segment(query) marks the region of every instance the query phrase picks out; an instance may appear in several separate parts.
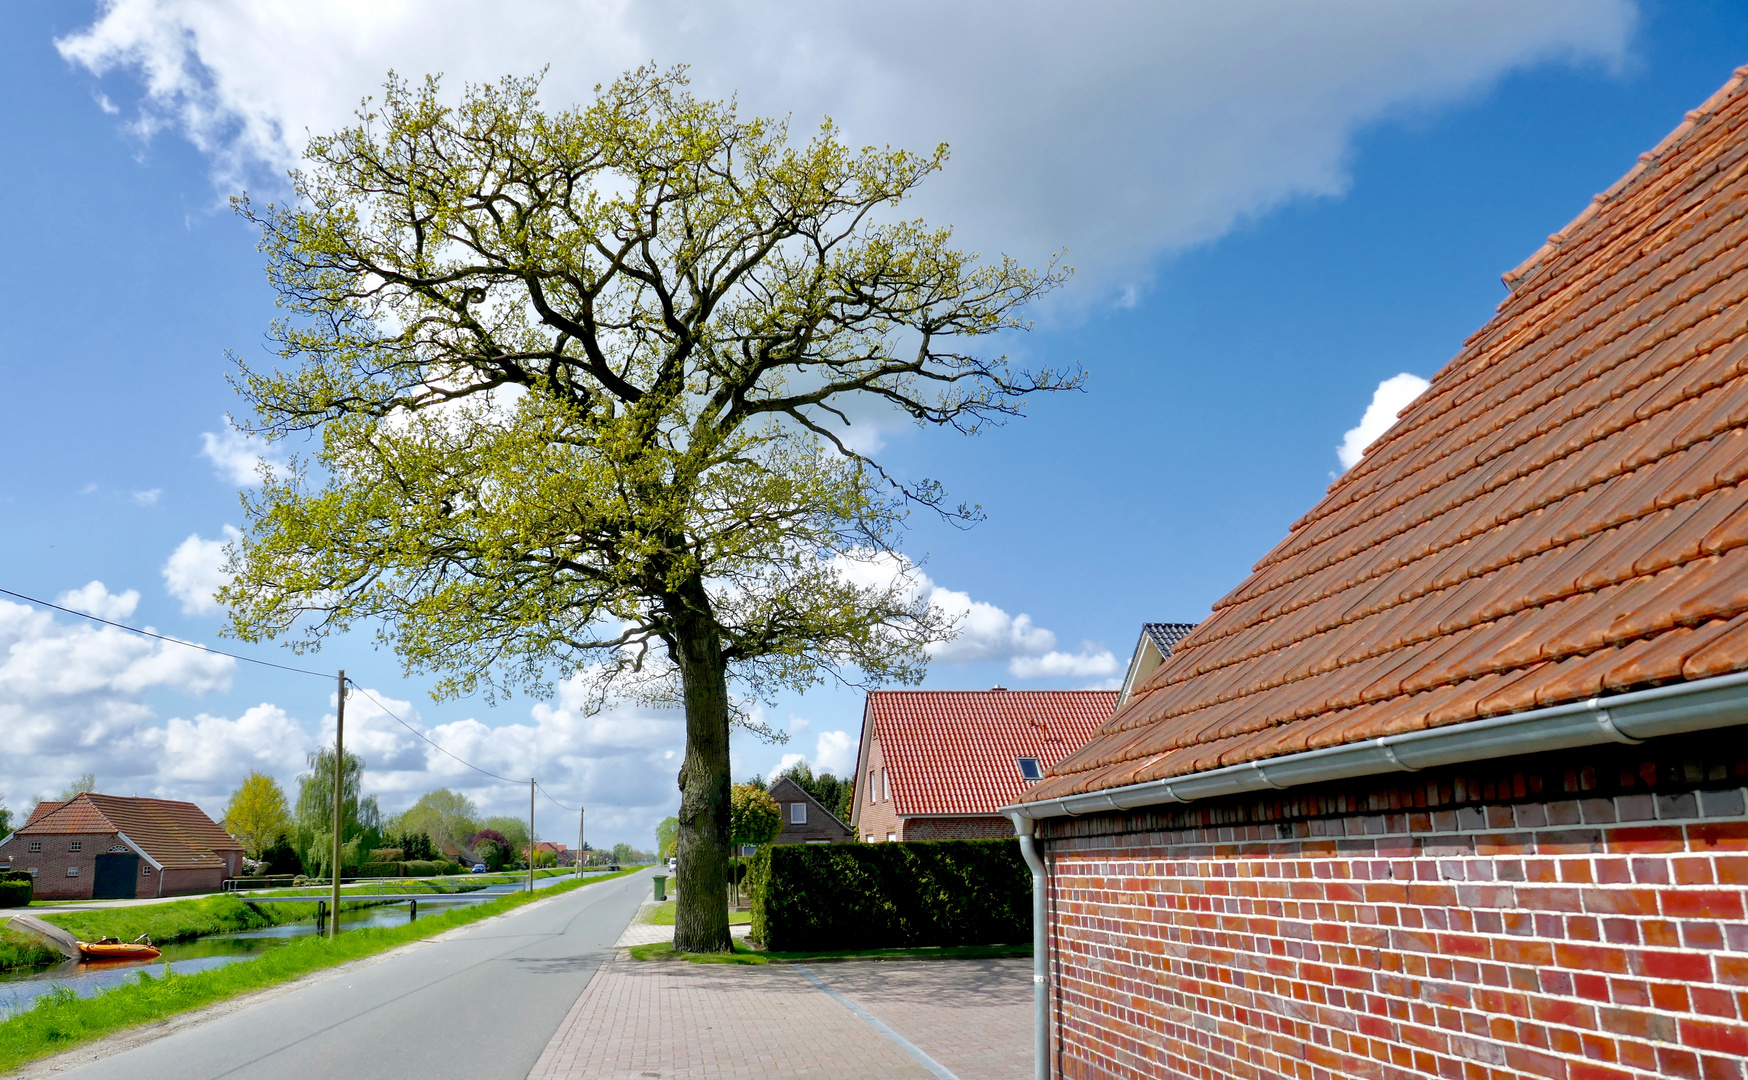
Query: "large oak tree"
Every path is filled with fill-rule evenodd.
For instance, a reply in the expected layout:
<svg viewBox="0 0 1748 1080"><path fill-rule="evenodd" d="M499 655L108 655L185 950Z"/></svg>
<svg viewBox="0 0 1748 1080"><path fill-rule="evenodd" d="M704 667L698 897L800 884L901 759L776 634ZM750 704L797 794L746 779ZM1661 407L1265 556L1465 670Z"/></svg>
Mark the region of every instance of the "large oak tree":
<svg viewBox="0 0 1748 1080"><path fill-rule="evenodd" d="M1076 385L1075 372L1019 370L986 346L994 334L1023 326L1022 308L1061 277L956 251L948 231L901 218L894 210L947 156L846 147L828 122L803 144L779 121L740 118L731 104L693 98L681 71L629 73L578 110L545 111L534 78L470 88L446 105L435 79L415 87L394 79L354 126L311 141L287 206L238 205L260 227L271 280L287 313L270 335L283 364L270 371L243 364L237 385L255 411L245 426L271 440L317 432L316 448L245 499L249 528L232 557L231 632L249 640L288 635L299 648L368 619L411 671L436 672L438 694L548 690L554 677L580 679L599 695L631 695L683 705L687 735L680 784L677 948L726 950L731 723L751 723L746 701L834 676L874 682L920 678L926 645L953 632L893 569L895 532L910 506L969 518L934 482L899 480L845 439L851 417L877 410L968 432L1017 412L1026 394Z"/></svg>

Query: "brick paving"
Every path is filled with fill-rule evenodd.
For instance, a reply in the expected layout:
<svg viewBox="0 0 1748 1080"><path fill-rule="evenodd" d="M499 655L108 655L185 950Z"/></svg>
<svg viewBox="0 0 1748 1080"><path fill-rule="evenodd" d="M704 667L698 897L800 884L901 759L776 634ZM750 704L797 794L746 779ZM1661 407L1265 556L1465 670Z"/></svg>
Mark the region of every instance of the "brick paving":
<svg viewBox="0 0 1748 1080"><path fill-rule="evenodd" d="M630 961L623 951L617 960L603 965L560 1026L530 1074L530 1080L735 1080L758 1077L849 1078L853 1080L933 1080L934 1073L790 965L742 966ZM1030 960L993 961L861 962L811 965L810 971L924 1051L961 1080L1022 1080L1030 1075Z"/></svg>

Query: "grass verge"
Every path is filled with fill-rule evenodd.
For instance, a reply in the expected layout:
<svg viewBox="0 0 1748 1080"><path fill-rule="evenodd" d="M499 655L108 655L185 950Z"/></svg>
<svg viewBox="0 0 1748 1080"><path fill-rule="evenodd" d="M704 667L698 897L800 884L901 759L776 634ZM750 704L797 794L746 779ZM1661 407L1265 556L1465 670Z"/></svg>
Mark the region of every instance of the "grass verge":
<svg viewBox="0 0 1748 1080"><path fill-rule="evenodd" d="M648 911L642 920L645 924L658 925L674 925L676 920L676 909L677 901L670 900ZM751 910L729 910L728 920L731 925L748 924L751 920Z"/></svg>
<svg viewBox="0 0 1748 1080"><path fill-rule="evenodd" d="M631 958L640 961L680 960L697 963L757 964L815 962L867 959L909 960L982 959L1031 956L1033 950L1029 944L841 950L808 952L778 952L759 950L736 939L733 954L677 953L669 942L630 947Z"/></svg>
<svg viewBox="0 0 1748 1080"><path fill-rule="evenodd" d="M141 973L138 979L88 998L80 998L64 988L41 997L33 1008L0 1024L0 1075L34 1060L59 1053L121 1030L156 1021L355 960L511 910L533 901L636 872L628 869L618 874L593 877L531 893L515 893L500 899L421 918L418 922L398 926L347 931L335 939L310 937L266 951L257 958L187 975Z"/></svg>

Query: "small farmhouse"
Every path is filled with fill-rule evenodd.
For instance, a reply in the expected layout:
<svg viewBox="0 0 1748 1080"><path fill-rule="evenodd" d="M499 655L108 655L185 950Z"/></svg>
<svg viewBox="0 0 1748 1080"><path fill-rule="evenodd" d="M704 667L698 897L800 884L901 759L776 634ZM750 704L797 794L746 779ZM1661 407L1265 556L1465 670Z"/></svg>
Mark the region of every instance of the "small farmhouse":
<svg viewBox="0 0 1748 1080"><path fill-rule="evenodd" d="M240 843L191 802L86 793L65 802L39 803L26 824L0 841L0 864L32 874L37 899L112 899L168 896L219 890L224 880L240 873L244 851Z"/></svg>
<svg viewBox="0 0 1748 1080"><path fill-rule="evenodd" d="M1079 748L1114 711L1116 691L1013 691L998 687L987 691L875 691L868 693L860 742L851 827L865 842L1012 837L1013 826L1000 809L1015 800L1050 767Z"/></svg>
<svg viewBox="0 0 1748 1080"><path fill-rule="evenodd" d="M1743 1078L1748 1055L1748 262L1748 67L1506 278L1510 295L1424 392L1079 750L1017 796L1012 810L1039 889L1042 1076L1444 1080Z"/></svg>
<svg viewBox="0 0 1748 1080"><path fill-rule="evenodd" d="M856 838L854 831L839 819L791 778L784 776L771 785L769 792L778 805L783 827L774 840L774 844L816 844L848 842Z"/></svg>

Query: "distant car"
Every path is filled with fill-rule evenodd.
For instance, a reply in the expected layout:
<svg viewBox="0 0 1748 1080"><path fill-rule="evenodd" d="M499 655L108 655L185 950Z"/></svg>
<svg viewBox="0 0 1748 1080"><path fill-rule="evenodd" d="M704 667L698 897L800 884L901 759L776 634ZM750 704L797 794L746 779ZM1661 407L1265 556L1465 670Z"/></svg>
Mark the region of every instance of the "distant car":
<svg viewBox="0 0 1748 1080"><path fill-rule="evenodd" d="M677 871L677 857L670 857L667 861L666 865L670 872Z"/></svg>
<svg viewBox="0 0 1748 1080"><path fill-rule="evenodd" d="M475 863L470 871L477 874L487 872L487 866L483 863Z"/></svg>

